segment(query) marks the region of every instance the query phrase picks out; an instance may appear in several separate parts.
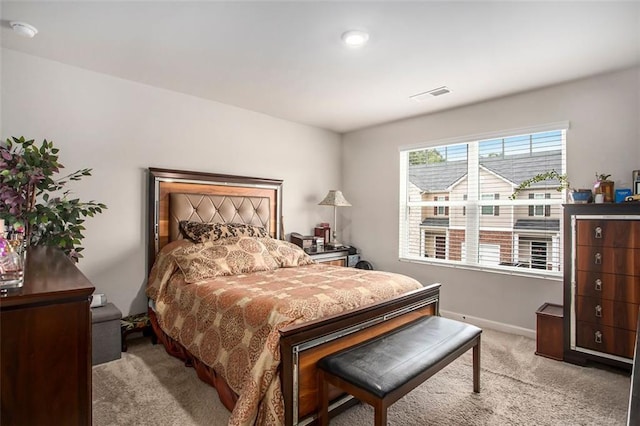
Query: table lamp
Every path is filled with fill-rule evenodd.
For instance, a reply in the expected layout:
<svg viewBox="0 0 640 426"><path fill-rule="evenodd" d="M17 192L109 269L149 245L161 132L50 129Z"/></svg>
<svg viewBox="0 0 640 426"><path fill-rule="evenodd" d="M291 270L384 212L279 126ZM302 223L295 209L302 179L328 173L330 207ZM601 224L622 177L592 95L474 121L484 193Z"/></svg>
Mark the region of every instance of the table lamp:
<svg viewBox="0 0 640 426"><path fill-rule="evenodd" d="M348 207L352 205L346 200L341 191L337 190L330 190L326 196L318 205L333 206L334 208L334 226L332 234L332 238L331 242L325 244L330 247L337 248L342 247L342 244L338 242L336 237L337 217L337 207Z"/></svg>

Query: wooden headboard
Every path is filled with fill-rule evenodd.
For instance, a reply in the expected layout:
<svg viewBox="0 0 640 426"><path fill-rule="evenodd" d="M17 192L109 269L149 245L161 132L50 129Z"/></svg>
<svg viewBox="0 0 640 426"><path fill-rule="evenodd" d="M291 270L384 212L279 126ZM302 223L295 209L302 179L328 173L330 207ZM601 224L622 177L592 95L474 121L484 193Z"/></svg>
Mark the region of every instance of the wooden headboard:
<svg viewBox="0 0 640 426"><path fill-rule="evenodd" d="M262 226L269 230L271 236L279 239L281 235L281 216L282 180L267 179L208 173L149 168L148 193L148 271L152 267L157 252L169 242L182 237L178 224L182 220L202 222L229 222L244 223Z"/></svg>

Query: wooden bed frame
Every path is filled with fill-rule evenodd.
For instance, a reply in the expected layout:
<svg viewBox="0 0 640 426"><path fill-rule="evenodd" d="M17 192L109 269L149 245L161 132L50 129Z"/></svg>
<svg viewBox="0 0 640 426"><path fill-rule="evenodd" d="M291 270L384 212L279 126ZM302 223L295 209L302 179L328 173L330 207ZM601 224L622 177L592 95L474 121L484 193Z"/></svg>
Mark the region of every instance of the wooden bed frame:
<svg viewBox="0 0 640 426"><path fill-rule="evenodd" d="M314 422L319 402L316 363L320 358L386 332L421 316L439 314L439 284L432 284L423 288L372 305L314 321L287 327L282 330L280 343L281 359L280 373L285 406L285 425L306 425ZM169 202L170 194L193 194L216 197L244 197L264 199L264 206L268 205L268 229L273 238L282 238L281 210L282 180L277 180L151 168L149 172L148 205L148 271L152 267L157 251L173 239L181 237L176 232L178 218L171 216ZM223 404L231 411L238 397L220 376L168 336L160 329L154 311L150 308L149 313L154 331L169 353L184 360L187 365L195 367L199 378L216 388ZM330 412L337 413L346 407L353 399L334 388L330 390Z"/></svg>

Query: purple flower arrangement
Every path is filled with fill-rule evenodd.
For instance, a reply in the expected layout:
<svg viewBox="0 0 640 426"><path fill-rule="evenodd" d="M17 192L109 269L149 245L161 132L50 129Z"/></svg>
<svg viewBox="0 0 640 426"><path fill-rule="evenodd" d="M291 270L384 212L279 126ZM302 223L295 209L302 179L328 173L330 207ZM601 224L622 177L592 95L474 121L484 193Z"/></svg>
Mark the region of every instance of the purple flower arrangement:
<svg viewBox="0 0 640 426"><path fill-rule="evenodd" d="M69 182L81 180L84 176L91 176L91 169L82 169L60 178L56 176L64 167L58 160L58 150L51 141L44 140L38 147L33 140L14 137L0 143L0 219L4 219L8 225L18 232L22 229L26 245L46 245L59 247L70 257L76 261L82 256L80 244L83 237L84 221L87 216L92 217L107 207L103 204L94 201L84 202L70 197L71 193L66 187Z"/></svg>

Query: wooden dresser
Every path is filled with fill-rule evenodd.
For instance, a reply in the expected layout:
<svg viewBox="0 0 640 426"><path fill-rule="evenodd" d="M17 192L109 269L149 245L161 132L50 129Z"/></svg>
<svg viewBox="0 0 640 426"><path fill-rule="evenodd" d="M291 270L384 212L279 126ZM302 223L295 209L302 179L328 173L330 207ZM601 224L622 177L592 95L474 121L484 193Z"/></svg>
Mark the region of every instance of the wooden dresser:
<svg viewBox="0 0 640 426"><path fill-rule="evenodd" d="M565 206L564 228L565 234L564 315L564 361L582 364L592 360L630 369L633 359L640 302L640 204L574 204Z"/></svg>
<svg viewBox="0 0 640 426"><path fill-rule="evenodd" d="M0 299L0 383L1 404L0 415L0 425L92 425L91 334L90 296L94 290L92 284L60 250L47 247L35 247L29 250L26 262L24 287L1 294Z"/></svg>

